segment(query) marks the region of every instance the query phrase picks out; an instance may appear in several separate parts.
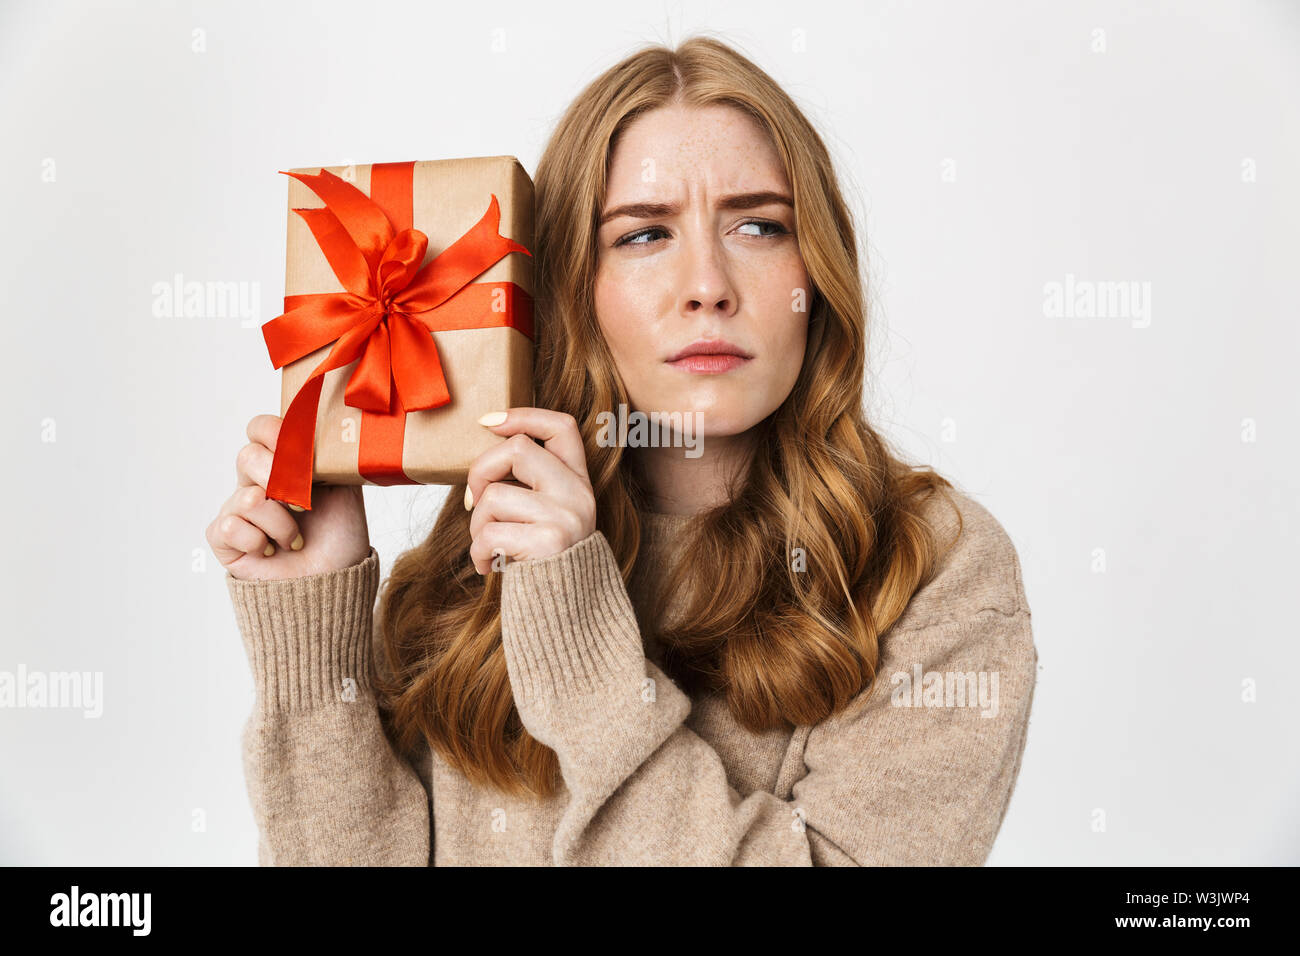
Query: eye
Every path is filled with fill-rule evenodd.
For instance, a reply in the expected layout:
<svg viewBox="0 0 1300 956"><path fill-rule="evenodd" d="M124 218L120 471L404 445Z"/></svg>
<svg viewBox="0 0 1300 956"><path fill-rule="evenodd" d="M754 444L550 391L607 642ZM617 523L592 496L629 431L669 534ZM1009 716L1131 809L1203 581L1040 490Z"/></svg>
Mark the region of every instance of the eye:
<svg viewBox="0 0 1300 956"><path fill-rule="evenodd" d="M749 220L738 225L743 226L766 226L771 227L776 231L760 237L772 237L788 233L783 225L778 222L766 220Z"/></svg>
<svg viewBox="0 0 1300 956"><path fill-rule="evenodd" d="M641 237L650 235L654 233L661 233L667 236L667 232L661 227L655 226L632 233L620 239L614 243L615 246L632 245L647 245L651 243L647 242L642 242L636 241Z"/></svg>
<svg viewBox="0 0 1300 956"><path fill-rule="evenodd" d="M649 238L656 234L669 235L663 227L655 226L629 234L614 243L615 247L627 245L651 245L657 239ZM777 236L788 234L788 230L778 222L767 220L748 220L737 227L750 226L769 227L774 231L769 233L749 234L757 238L773 238Z"/></svg>

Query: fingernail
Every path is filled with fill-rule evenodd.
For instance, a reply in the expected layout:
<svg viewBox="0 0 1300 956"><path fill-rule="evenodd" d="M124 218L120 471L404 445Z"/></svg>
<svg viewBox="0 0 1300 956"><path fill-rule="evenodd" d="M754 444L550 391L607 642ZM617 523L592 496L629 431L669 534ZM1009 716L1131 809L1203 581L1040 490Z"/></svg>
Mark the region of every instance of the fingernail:
<svg viewBox="0 0 1300 956"><path fill-rule="evenodd" d="M292 510L296 512L301 512L306 511L304 507L294 504L288 504L288 507Z"/></svg>
<svg viewBox="0 0 1300 956"><path fill-rule="evenodd" d="M304 542L303 536L300 532L290 546L292 550L296 551L302 549Z"/></svg>
<svg viewBox="0 0 1300 956"><path fill-rule="evenodd" d="M464 506L467 511L472 510L473 504L473 498L472 489L467 484L464 497Z"/></svg>
<svg viewBox="0 0 1300 956"><path fill-rule="evenodd" d="M489 427L499 425L505 422L509 413L502 411L491 412L484 415L478 419L479 424Z"/></svg>
<svg viewBox="0 0 1300 956"><path fill-rule="evenodd" d="M275 547L273 543L269 543L264 550L264 556L268 557L274 554L275 550Z"/></svg>

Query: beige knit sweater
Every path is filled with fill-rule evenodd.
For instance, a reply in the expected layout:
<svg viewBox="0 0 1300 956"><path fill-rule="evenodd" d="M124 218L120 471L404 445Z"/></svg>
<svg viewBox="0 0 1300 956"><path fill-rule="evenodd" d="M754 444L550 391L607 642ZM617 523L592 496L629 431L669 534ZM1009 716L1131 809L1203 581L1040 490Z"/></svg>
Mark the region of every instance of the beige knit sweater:
<svg viewBox="0 0 1300 956"><path fill-rule="evenodd" d="M555 556L510 563L503 572L502 634L516 705L527 730L558 755L565 785L552 799L537 801L478 789L428 747L414 765L398 757L382 729L369 675L384 662L373 623L380 573L377 551L353 567L280 582L226 579L254 677L257 701L241 738L247 786L259 831L259 865L983 865L1001 825L1022 762L1038 659L1017 554L1006 532L983 506L957 492L965 530L932 581L914 596L903 618L882 637L881 687L868 705L789 732L751 733L733 722L720 696L689 698L656 666L657 649L643 646L636 611L674 615L678 605L655 591L657 569L676 554L689 516L643 514L645 548L626 587L605 537L598 531ZM957 529L952 510L935 496L930 511L945 536Z"/></svg>

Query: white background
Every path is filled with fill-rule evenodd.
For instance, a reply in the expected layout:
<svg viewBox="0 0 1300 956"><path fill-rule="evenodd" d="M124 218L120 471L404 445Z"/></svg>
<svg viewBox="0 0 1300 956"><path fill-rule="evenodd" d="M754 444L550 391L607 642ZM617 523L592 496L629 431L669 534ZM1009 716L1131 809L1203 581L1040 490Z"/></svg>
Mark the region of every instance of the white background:
<svg viewBox="0 0 1300 956"><path fill-rule="evenodd" d="M782 83L825 135L864 233L873 301L871 393L878 426L985 504L1008 530L1020 553L1041 665L1024 766L990 864L1300 864L1300 770L1294 678L1300 671L1296 618L1298 429L1296 277L1300 260L1300 11L1295 3L931 3L491 4L223 3L86 5L6 2L0 9L0 281L3 292L3 610L0 669L102 671L105 713L96 721L71 710L0 710L0 864L255 864L256 833L240 767L239 740L253 688L220 568L206 547L203 530L234 487L234 458L252 414L278 411L279 385L257 326L281 311L288 167L514 153L531 173L557 116L589 80L640 45L708 30L729 40ZM1045 316L1044 285L1066 278L1151 283L1151 323ZM366 505L384 570L424 532L445 488L366 488ZM260 283L258 317L156 318L153 285L184 279Z"/></svg>

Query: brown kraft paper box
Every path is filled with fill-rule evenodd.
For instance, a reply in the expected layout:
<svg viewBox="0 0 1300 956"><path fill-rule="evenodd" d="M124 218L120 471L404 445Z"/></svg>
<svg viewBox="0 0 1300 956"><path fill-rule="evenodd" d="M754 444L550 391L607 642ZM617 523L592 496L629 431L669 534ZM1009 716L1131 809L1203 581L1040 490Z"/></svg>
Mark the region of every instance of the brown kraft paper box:
<svg viewBox="0 0 1300 956"><path fill-rule="evenodd" d="M479 454L504 440L479 424L477 419L488 412L533 405L533 340L516 328L494 328L433 331L451 401L438 408L407 412L401 468L416 484L456 484L465 480L470 464ZM429 236L426 264L470 229L484 216L495 193L500 207L499 234L533 250L533 183L519 162L512 155L415 162L412 187L413 227ZM344 392L358 360L324 374L317 415L312 482L339 485L374 484L360 475L357 462L363 410L344 404ZM345 291L305 221L291 210L326 205L308 186L288 176L289 185L285 296ZM476 283L511 281L531 297L533 293L533 257L511 251L472 281ZM333 342L282 367L281 417L310 374L329 353ZM292 172L316 174L323 168L343 178L370 196L370 164L349 166L299 167Z"/></svg>

